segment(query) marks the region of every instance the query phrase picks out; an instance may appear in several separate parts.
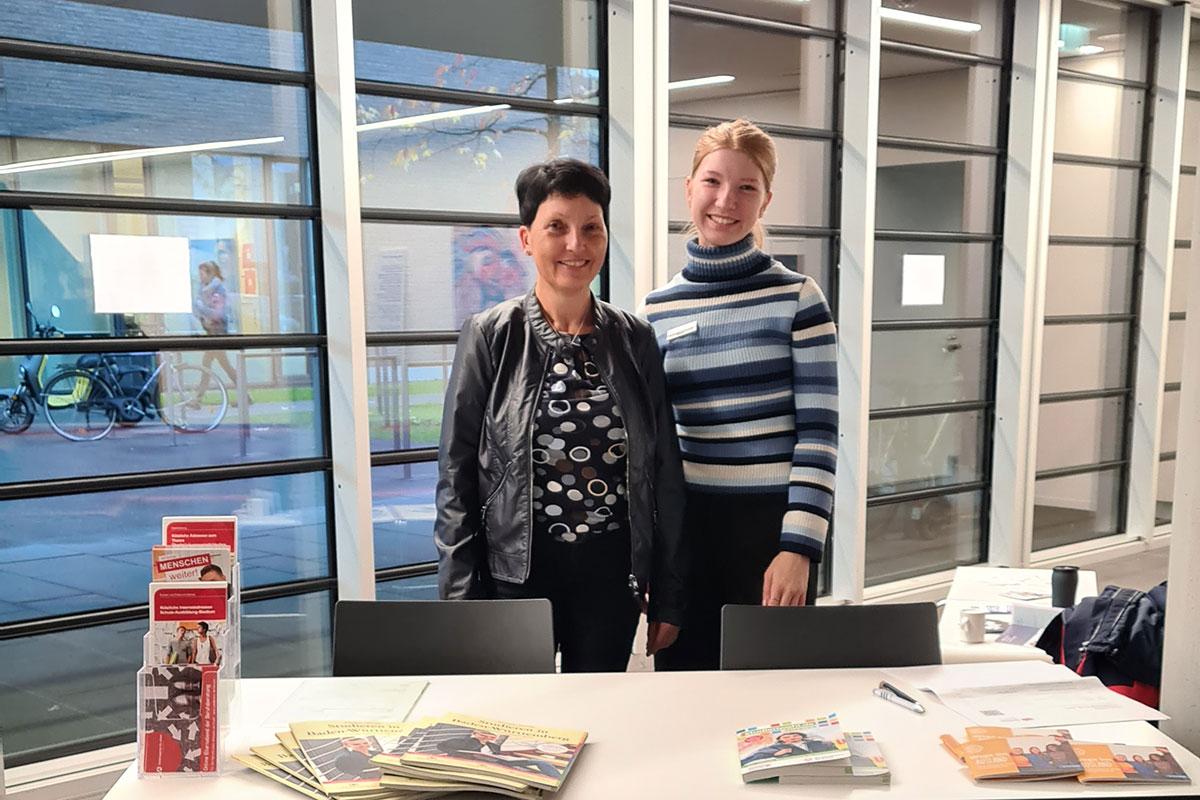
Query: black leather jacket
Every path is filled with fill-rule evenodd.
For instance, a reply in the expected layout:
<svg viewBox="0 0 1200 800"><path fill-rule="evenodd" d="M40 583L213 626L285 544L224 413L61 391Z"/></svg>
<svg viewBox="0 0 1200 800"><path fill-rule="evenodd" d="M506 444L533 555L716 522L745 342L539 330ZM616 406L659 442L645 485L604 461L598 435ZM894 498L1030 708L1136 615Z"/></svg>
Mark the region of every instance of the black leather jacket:
<svg viewBox="0 0 1200 800"><path fill-rule="evenodd" d="M550 357L563 340L545 318L533 291L523 297L511 299L469 319L461 330L444 407L440 447L435 534L439 557L439 594L444 599L488 598L490 578L521 584L529 578L532 535L532 424ZM632 542L631 578L641 593L649 590L649 619L681 624L686 560L682 530L683 476L671 407L666 392L660 353L651 326L630 314L599 300L594 302L595 330L592 354L620 406L627 435L628 501Z"/></svg>

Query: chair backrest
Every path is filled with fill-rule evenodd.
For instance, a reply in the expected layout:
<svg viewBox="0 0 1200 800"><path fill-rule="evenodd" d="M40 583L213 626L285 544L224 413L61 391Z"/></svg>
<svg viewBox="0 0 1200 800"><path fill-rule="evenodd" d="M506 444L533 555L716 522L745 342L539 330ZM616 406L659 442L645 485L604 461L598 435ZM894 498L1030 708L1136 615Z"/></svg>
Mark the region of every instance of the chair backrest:
<svg viewBox="0 0 1200 800"><path fill-rule="evenodd" d="M767 607L746 605L725 605L722 612L720 666L725 670L817 668L889 667L941 664L936 608L933 603L848 606Z"/></svg>
<svg viewBox="0 0 1200 800"><path fill-rule="evenodd" d="M508 600L442 601L338 601L335 611L333 675L338 676L475 674L500 673L554 673L555 666L551 603L543 598Z"/></svg>

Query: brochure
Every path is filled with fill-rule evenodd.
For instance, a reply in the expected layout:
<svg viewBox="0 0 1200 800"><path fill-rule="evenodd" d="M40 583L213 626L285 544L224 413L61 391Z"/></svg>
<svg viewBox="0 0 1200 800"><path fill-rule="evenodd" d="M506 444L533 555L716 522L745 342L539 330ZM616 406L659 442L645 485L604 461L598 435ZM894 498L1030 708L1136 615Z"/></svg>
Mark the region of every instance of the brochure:
<svg viewBox="0 0 1200 800"><path fill-rule="evenodd" d="M1078 778L1082 782L1180 783L1190 783L1189 777L1167 747L1137 746L1118 744L1076 743L1073 746L1085 771Z"/></svg>
<svg viewBox="0 0 1200 800"><path fill-rule="evenodd" d="M182 581L229 581L232 571L232 555L224 545L181 546L154 545L152 549L152 582Z"/></svg>
<svg viewBox="0 0 1200 800"><path fill-rule="evenodd" d="M813 784L818 783L841 784L890 784L890 771L881 748L870 731L864 732L844 732L849 754L848 764L845 760L824 762L804 766L780 776L780 784Z"/></svg>
<svg viewBox="0 0 1200 800"><path fill-rule="evenodd" d="M267 777L313 800L329 800L329 796L300 779L296 776L276 766L269 761L259 756L252 754L234 754L233 759L254 771Z"/></svg>
<svg viewBox="0 0 1200 800"><path fill-rule="evenodd" d="M780 777L796 767L832 761L847 760L850 753L835 713L801 722L786 722L750 727L737 731L737 751L743 781L750 782Z"/></svg>
<svg viewBox="0 0 1200 800"><path fill-rule="evenodd" d="M140 754L142 771L151 774L174 773L212 773L218 770L218 732L217 667L182 664L144 667L140 672Z"/></svg>
<svg viewBox="0 0 1200 800"><path fill-rule="evenodd" d="M362 722L351 721L319 721L294 723L289 726L305 763L313 773L323 790L331 794L356 794L380 791L382 773L378 765L371 763L371 758L381 753L394 751L397 744L414 726L410 723Z"/></svg>
<svg viewBox="0 0 1200 800"><path fill-rule="evenodd" d="M162 518L162 545L223 545L227 547L235 560L237 553L237 538L238 518L234 516L170 516Z"/></svg>
<svg viewBox="0 0 1200 800"><path fill-rule="evenodd" d="M1070 742L1052 735L1018 735L1006 737L970 740L961 745L963 756L971 778L977 781L998 779L1019 780L1040 780L1079 775L1084 770Z"/></svg>
<svg viewBox="0 0 1200 800"><path fill-rule="evenodd" d="M150 664L193 664L220 665L230 632L227 584L204 581L151 582L149 590L150 628Z"/></svg>

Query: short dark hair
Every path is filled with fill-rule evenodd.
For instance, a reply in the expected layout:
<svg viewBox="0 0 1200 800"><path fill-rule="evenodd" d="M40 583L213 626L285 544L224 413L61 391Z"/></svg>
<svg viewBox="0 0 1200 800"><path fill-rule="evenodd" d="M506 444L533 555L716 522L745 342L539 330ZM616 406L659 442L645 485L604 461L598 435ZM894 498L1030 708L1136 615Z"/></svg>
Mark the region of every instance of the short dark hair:
<svg viewBox="0 0 1200 800"><path fill-rule="evenodd" d="M212 573L220 575L224 580L225 576L220 566L215 564L208 564L201 569L199 575L200 577Z"/></svg>
<svg viewBox="0 0 1200 800"><path fill-rule="evenodd" d="M208 622L199 622L199 627L202 633L207 634L209 627Z"/></svg>
<svg viewBox="0 0 1200 800"><path fill-rule="evenodd" d="M568 197L585 196L601 207L602 212L606 217L611 196L611 189L607 178L599 168L573 158L560 158L526 167L519 175L515 185L521 223L527 227L532 224L542 203L551 195L556 194Z"/></svg>

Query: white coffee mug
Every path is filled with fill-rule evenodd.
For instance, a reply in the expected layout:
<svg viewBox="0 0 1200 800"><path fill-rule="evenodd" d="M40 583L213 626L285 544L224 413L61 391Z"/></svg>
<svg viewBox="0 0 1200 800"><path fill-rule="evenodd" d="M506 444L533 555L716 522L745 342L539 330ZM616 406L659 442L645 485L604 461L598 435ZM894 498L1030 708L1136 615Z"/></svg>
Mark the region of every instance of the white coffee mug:
<svg viewBox="0 0 1200 800"><path fill-rule="evenodd" d="M966 609L961 612L960 621L961 640L966 643L982 643L984 639L985 629L986 611L982 609Z"/></svg>

